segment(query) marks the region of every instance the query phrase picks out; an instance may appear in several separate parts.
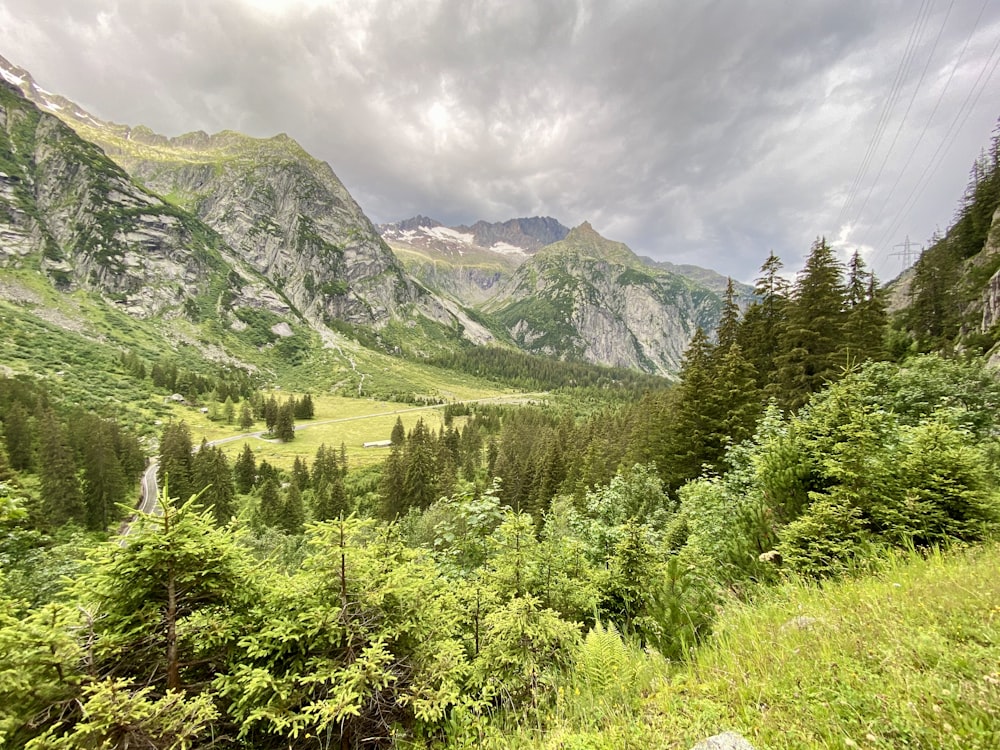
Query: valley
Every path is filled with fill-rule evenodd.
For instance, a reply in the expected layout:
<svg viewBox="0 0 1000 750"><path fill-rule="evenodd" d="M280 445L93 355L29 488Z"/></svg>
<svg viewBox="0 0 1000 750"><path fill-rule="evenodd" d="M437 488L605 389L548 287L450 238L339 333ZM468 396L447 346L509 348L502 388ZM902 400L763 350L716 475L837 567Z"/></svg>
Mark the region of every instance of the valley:
<svg viewBox="0 0 1000 750"><path fill-rule="evenodd" d="M145 126L107 122L36 84L29 72L0 57L0 722L0 746L33 750L126 747L163 748L685 748L727 731L764 748L837 747L992 748L1000 731L998 540L1000 536L1000 384L995 371L1000 335L1000 138L994 136L952 223L905 276L883 286L862 255L817 236L797 270L769 251L752 286L700 267L645 258L582 221L572 228L547 215L448 226L424 215L376 227L333 170L285 133L260 139L230 130L166 137Z"/></svg>

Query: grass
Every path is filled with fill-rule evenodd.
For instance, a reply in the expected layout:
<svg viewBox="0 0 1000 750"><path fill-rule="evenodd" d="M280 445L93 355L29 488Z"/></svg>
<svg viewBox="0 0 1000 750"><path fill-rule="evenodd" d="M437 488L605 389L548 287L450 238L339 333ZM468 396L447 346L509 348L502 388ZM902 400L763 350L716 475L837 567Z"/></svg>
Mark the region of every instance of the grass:
<svg viewBox="0 0 1000 750"><path fill-rule="evenodd" d="M315 419L297 421L298 430L294 441L285 443L259 438L234 440L221 446L231 461L235 460L245 442L249 442L259 462L263 458L276 467L290 469L297 455L311 461L321 443L338 449L342 443L346 446L349 465L352 469L379 463L384 460L387 450L382 448L363 448L364 443L387 440L398 417L409 432L421 418L430 429L437 431L444 425L443 406L412 406L395 402L321 395L314 397ZM171 403L171 418L185 421L191 429L193 441L197 444L204 438L210 441L232 437L245 433L237 426L212 421L196 409ZM498 401L525 398L526 394L498 396L478 394L477 398ZM279 391L275 395L279 402L293 394ZM257 422L250 431L265 430L263 422ZM455 427L462 426L461 418L456 418Z"/></svg>
<svg viewBox="0 0 1000 750"><path fill-rule="evenodd" d="M682 664L671 664L633 648L613 669L624 678L596 690L572 675L565 681L552 708L538 718L491 738L497 747L600 748L625 747L688 748L704 738L726 731L740 731L755 747L779 750L798 748L947 748L970 750L1000 747L1000 545L982 548L896 557L875 575L821 585L795 582L764 592L755 604L731 604L721 616L714 636Z"/></svg>

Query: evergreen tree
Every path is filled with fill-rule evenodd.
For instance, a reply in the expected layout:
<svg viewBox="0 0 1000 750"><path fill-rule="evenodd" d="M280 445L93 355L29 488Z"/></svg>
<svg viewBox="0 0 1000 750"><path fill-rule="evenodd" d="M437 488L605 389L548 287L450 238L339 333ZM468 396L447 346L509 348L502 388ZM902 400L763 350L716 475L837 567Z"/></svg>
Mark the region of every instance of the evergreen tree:
<svg viewBox="0 0 1000 750"><path fill-rule="evenodd" d="M735 298L735 291L732 278L728 278L723 300L723 305L717 331L716 341L718 351L724 354L736 342L740 323L740 310Z"/></svg>
<svg viewBox="0 0 1000 750"><path fill-rule="evenodd" d="M246 431L251 429L254 424L254 417L252 408L248 402L244 402L241 408L240 413L239 425L242 430Z"/></svg>
<svg viewBox="0 0 1000 750"><path fill-rule="evenodd" d="M381 496L382 514L384 518L391 520L403 516L408 506L404 500L404 475L405 469L403 452L405 440L405 431L402 422L398 417L391 434L390 452L384 463L379 491Z"/></svg>
<svg viewBox="0 0 1000 750"><path fill-rule="evenodd" d="M724 437L720 434L721 420L718 401L714 394L716 385L712 368L712 362L714 349L703 330L698 328L685 354L680 373L680 383L677 388L676 412L670 428L664 478L665 483L672 491L687 481L699 476L704 465L716 461L721 455Z"/></svg>
<svg viewBox="0 0 1000 750"><path fill-rule="evenodd" d="M778 368L779 400L788 408L797 409L826 383L834 381L842 372L846 364L842 358L846 291L843 281L842 266L837 260L833 250L824 239L818 239L813 245L805 266L798 278L791 303L788 307L787 322L780 340L781 352L777 359Z"/></svg>
<svg viewBox="0 0 1000 750"><path fill-rule="evenodd" d="M235 405L231 397L227 396L223 404L222 413L222 417L227 424L233 424L235 416Z"/></svg>
<svg viewBox="0 0 1000 750"><path fill-rule="evenodd" d="M789 294L789 284L781 275L782 264L779 258L772 252L761 268L761 276L755 280L754 294L757 299L747 310L740 325L737 339L746 357L752 363L757 374L757 384L760 389L768 388L773 395L776 369L776 360L779 350L779 342L785 327Z"/></svg>
<svg viewBox="0 0 1000 750"><path fill-rule="evenodd" d="M234 478L237 491L243 494L247 494L251 492L256 481L257 473L256 461L253 452L248 442L244 444L243 448L234 465Z"/></svg>
<svg viewBox="0 0 1000 750"><path fill-rule="evenodd" d="M295 401L294 415L295 419L305 420L314 418L314 406L311 394L307 393L301 398Z"/></svg>
<svg viewBox="0 0 1000 750"><path fill-rule="evenodd" d="M40 497L43 516L47 523L58 526L70 521L84 523L86 519L84 502L77 474L77 468L72 449L66 437L65 431L53 412L46 410L39 421L39 457Z"/></svg>
<svg viewBox="0 0 1000 750"><path fill-rule="evenodd" d="M192 441L190 431L186 423L182 421L170 423L164 427L160 443L157 477L160 486L167 486L173 497L186 501L196 490L192 481Z"/></svg>
<svg viewBox="0 0 1000 750"><path fill-rule="evenodd" d="M274 431L277 438L283 442L291 442L295 438L294 421L294 401L290 400L284 404L279 408L278 415Z"/></svg>
<svg viewBox="0 0 1000 750"><path fill-rule="evenodd" d="M302 534L305 518L304 506L301 492L295 484L291 483L286 489L280 524L285 531L292 534Z"/></svg>
<svg viewBox="0 0 1000 750"><path fill-rule="evenodd" d="M20 401L14 401L3 417L4 431L4 436L7 448L7 454L11 468L17 471L29 471L33 464L34 445L33 434L27 410Z"/></svg>
<svg viewBox="0 0 1000 750"><path fill-rule="evenodd" d="M719 415L721 420L716 432L724 438L719 446L720 451L724 451L726 446L739 444L753 436L756 424L761 415L763 406L757 384L756 372L751 362L744 357L740 345L735 343L730 346L718 367L715 377L715 388L713 393L718 405L710 411ZM721 452L714 460L716 466L721 466L723 457Z"/></svg>
<svg viewBox="0 0 1000 750"><path fill-rule="evenodd" d="M402 491L405 508L414 507L425 509L436 499L435 454L434 437L422 419L418 419L414 428L407 437L403 462L403 482Z"/></svg>
<svg viewBox="0 0 1000 750"><path fill-rule="evenodd" d="M263 403L263 417L268 432L274 434L278 422L280 409L276 399L273 395Z"/></svg>
<svg viewBox="0 0 1000 750"><path fill-rule="evenodd" d="M844 334L844 360L853 363L862 363L868 360L879 360L885 357L884 339L888 320L884 298L878 287L874 273L866 271L864 262L856 251L852 257L848 267L847 301L847 311Z"/></svg>
<svg viewBox="0 0 1000 750"><path fill-rule="evenodd" d="M293 463L291 479L291 483L295 485L300 491L304 491L310 487L310 475L306 461L299 456L296 456Z"/></svg>
<svg viewBox="0 0 1000 750"><path fill-rule="evenodd" d="M199 502L202 507L210 510L217 525L223 525L232 518L236 511L235 490L233 479L233 472L221 448L209 446L205 441L194 455L192 461L193 484L195 491L200 493Z"/></svg>
<svg viewBox="0 0 1000 750"><path fill-rule="evenodd" d="M116 504L125 500L126 480L122 466L114 449L113 435L106 421L86 414L79 421L86 426L88 438L81 446L83 493L85 499L87 527L92 530L105 530L117 517Z"/></svg>
<svg viewBox="0 0 1000 750"><path fill-rule="evenodd" d="M257 512L258 517L262 525L272 528L281 527L284 515L284 507L280 493L279 483L276 477L269 477L262 485L260 489Z"/></svg>

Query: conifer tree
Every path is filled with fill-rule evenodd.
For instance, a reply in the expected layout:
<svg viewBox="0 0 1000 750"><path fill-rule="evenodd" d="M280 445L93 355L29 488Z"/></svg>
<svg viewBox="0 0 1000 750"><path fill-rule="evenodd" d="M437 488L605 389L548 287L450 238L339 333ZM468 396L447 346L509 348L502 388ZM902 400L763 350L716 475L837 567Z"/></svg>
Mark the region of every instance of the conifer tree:
<svg viewBox="0 0 1000 750"><path fill-rule="evenodd" d="M83 524L86 519L84 501L77 475L77 468L72 449L67 439L63 428L52 411L46 410L39 421L39 456L40 496L43 514L47 522L54 525L61 525L71 520Z"/></svg>
<svg viewBox="0 0 1000 750"><path fill-rule="evenodd" d="M247 494L251 492L255 483L257 475L257 470L255 458L249 443L244 443L243 448L234 465L234 478L237 491L243 494Z"/></svg>
<svg viewBox="0 0 1000 750"><path fill-rule="evenodd" d="M747 310L740 325L738 340L745 355L755 368L758 387L765 390L770 384L769 393L773 394L773 385L780 339L785 327L789 293L789 284L780 273L783 266L779 258L772 251L760 270L761 276L756 279L754 293L757 299Z"/></svg>
<svg viewBox="0 0 1000 750"><path fill-rule="evenodd" d="M231 397L227 396L223 404L222 411L222 416L226 424L233 424L235 417L235 405Z"/></svg>
<svg viewBox="0 0 1000 750"><path fill-rule="evenodd" d="M407 438L403 461L403 481L402 488L403 502L406 508L415 507L425 510L436 498L435 465L435 454L434 437L422 419L419 419Z"/></svg>
<svg viewBox="0 0 1000 750"><path fill-rule="evenodd" d="M185 501L195 492L192 480L192 441L190 431L186 423L182 422L172 422L166 425L161 436L157 477L160 486L168 486L172 496Z"/></svg>
<svg viewBox="0 0 1000 750"><path fill-rule="evenodd" d="M3 416L4 432L8 458L11 468L17 471L23 471L30 470L33 464L34 444L34 436L29 419L28 412L19 400L14 402Z"/></svg>
<svg viewBox="0 0 1000 750"><path fill-rule="evenodd" d="M403 453L405 438L405 431L402 422L398 417L391 434L390 452L385 461L379 489L382 501L382 513L383 517L390 520L401 516L405 513L407 506L404 500L403 493L405 467Z"/></svg>
<svg viewBox="0 0 1000 750"><path fill-rule="evenodd" d="M868 360L879 360L885 357L884 341L887 318L886 308L883 296L877 285L874 273L867 271L863 260L856 251L849 262L846 303L847 307L844 334L844 360L850 363L862 363Z"/></svg>
<svg viewBox="0 0 1000 750"><path fill-rule="evenodd" d="M239 426L243 431L250 430L254 424L253 410L248 402L244 402L241 408L240 413Z"/></svg>
<svg viewBox="0 0 1000 750"><path fill-rule="evenodd" d="M728 278L723 300L723 305L717 331L716 341L717 345L717 351L723 353L727 352L730 346L736 343L740 321L740 311L735 296L735 291L732 278Z"/></svg>
<svg viewBox="0 0 1000 750"><path fill-rule="evenodd" d="M290 400L284 404L279 408L277 420L273 431L277 438L283 442L291 442L295 438L294 421L294 401Z"/></svg>
<svg viewBox="0 0 1000 750"><path fill-rule="evenodd" d="M268 433L274 433L278 422L280 408L274 394L263 403L263 417Z"/></svg>
<svg viewBox="0 0 1000 750"><path fill-rule="evenodd" d="M831 248L824 239L818 239L813 245L805 266L797 280L792 301L788 308L787 322L780 340L781 352L777 359L778 367L777 380L780 387L779 398L785 407L796 409L805 403L811 393L818 391L824 384L833 381L843 372L842 345L844 332L846 291L842 276L842 267Z"/></svg>
<svg viewBox="0 0 1000 750"><path fill-rule="evenodd" d="M296 456L293 463L291 478L292 484L295 484L300 491L304 491L310 487L310 476L307 464L305 460L299 456Z"/></svg>
<svg viewBox="0 0 1000 750"><path fill-rule="evenodd" d="M116 505L124 499L126 481L122 466L114 449L113 437L107 423L103 420L87 415L80 420L87 426L88 439L83 443L81 452L83 491L86 508L86 523L88 528L94 530L105 530L117 516Z"/></svg>
<svg viewBox="0 0 1000 750"><path fill-rule="evenodd" d="M270 477L261 485L257 512L260 522L265 526L275 528L282 526L284 508L280 492L279 484L276 477Z"/></svg>
<svg viewBox="0 0 1000 750"><path fill-rule="evenodd" d="M681 382L677 387L676 413L672 422L668 440L669 449L664 479L670 489L675 489L685 482L700 475L703 465L714 461L721 455L722 437L719 432L721 417L718 411L718 402L714 395L715 384L712 369L713 347L702 328L698 328L685 354L680 373Z"/></svg>
<svg viewBox="0 0 1000 750"><path fill-rule="evenodd" d="M201 507L209 509L218 525L223 525L231 519L236 510L233 472L221 448L210 446L204 441L192 459L192 473L194 490L199 493L199 500Z"/></svg>
<svg viewBox="0 0 1000 750"><path fill-rule="evenodd" d="M302 534L305 516L302 494L296 484L292 483L286 488L280 525L287 532L293 534Z"/></svg>

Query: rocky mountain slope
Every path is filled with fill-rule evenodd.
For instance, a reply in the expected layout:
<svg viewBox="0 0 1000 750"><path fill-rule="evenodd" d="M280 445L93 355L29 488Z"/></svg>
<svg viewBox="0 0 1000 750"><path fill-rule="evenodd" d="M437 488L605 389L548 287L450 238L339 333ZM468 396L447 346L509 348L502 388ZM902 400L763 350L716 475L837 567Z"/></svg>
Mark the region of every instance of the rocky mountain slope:
<svg viewBox="0 0 1000 750"><path fill-rule="evenodd" d="M551 217L520 218L494 223L480 221L470 226L447 227L433 219L419 215L399 222L379 225L378 230L411 275L430 289L471 306L481 304L494 295L501 282L510 276L515 268L540 248L565 237L569 230Z"/></svg>
<svg viewBox="0 0 1000 750"><path fill-rule="evenodd" d="M521 348L535 353L630 368L667 376L677 373L685 349L698 326L713 328L719 318L720 296L682 276L646 266L626 245L602 238L587 222L569 232L564 240L547 246L521 265L484 308L501 321Z"/></svg>
<svg viewBox="0 0 1000 750"><path fill-rule="evenodd" d="M212 289L221 294L228 285L226 261L220 251L221 240L200 221L139 187L97 147L82 140L60 120L29 103L8 81L0 81L0 266L40 270L59 288L97 290L138 317L158 314L175 309Z"/></svg>
<svg viewBox="0 0 1000 750"><path fill-rule="evenodd" d="M257 139L230 131L209 135L199 132L168 139L144 127L130 127L101 121L66 99L39 88L28 73L0 58L0 76L41 108L59 116L83 138L99 146L143 189L173 214L212 229L230 262L254 270L269 288L245 289L241 282L237 291L260 306L290 309L320 330L345 323L380 329L388 323L416 318L454 330L478 343L494 340L489 330L467 316L458 304L438 298L410 278L330 167L312 157L284 133L269 139Z"/></svg>
<svg viewBox="0 0 1000 750"><path fill-rule="evenodd" d="M423 216L376 229L328 165L312 157L286 134L262 140L229 131L210 135L199 132L168 138L148 129L101 121L70 101L38 87L27 72L0 58L5 138L0 169L0 260L5 265L42 269L59 287L92 289L136 316L184 316L239 333L248 326L269 329L262 345L291 334L289 326L317 330L322 340L335 345L341 332L394 353L426 354L456 345L460 337L481 344L501 338L531 352L665 374L675 373L695 327L714 328L720 306L719 294L680 275L646 265L625 246L603 239L587 223L571 231L549 216L449 228Z"/></svg>

